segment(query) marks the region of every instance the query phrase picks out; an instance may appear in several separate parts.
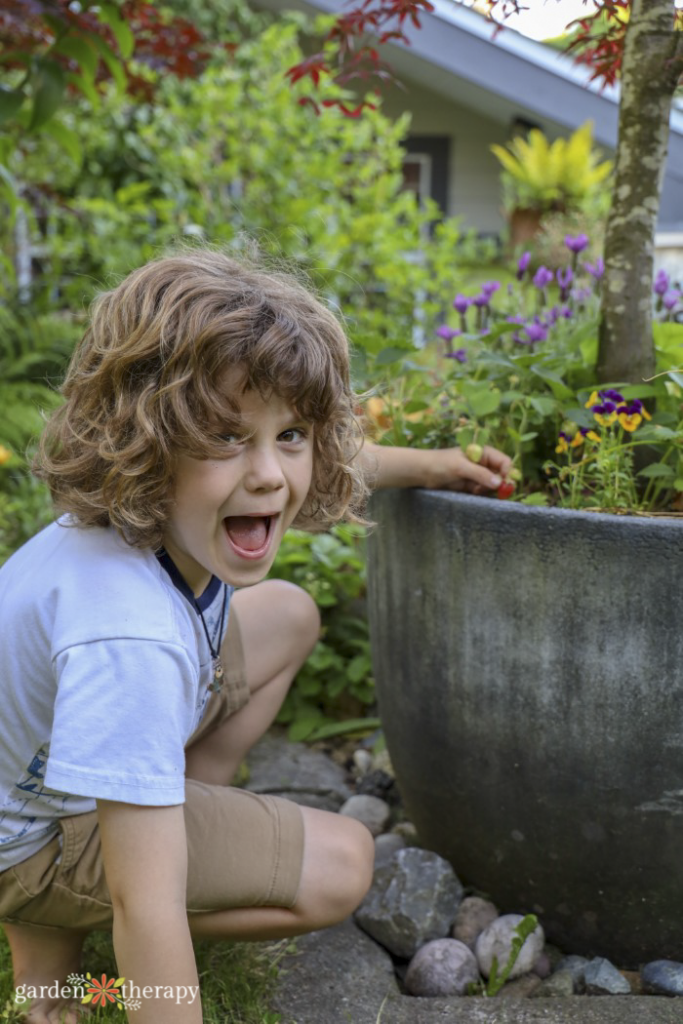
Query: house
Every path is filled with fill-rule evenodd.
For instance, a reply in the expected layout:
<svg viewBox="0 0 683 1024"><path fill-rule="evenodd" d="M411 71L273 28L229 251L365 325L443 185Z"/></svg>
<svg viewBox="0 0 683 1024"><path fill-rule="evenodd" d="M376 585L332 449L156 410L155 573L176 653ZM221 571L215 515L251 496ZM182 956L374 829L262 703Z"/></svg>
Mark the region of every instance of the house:
<svg viewBox="0 0 683 1024"><path fill-rule="evenodd" d="M594 140L606 156L613 156L617 138L619 88L590 83L590 71L575 64L571 57L508 29L494 35L491 23L474 11L450 0L433 0L434 12L421 15L422 29L406 28L412 45L390 44L388 58L405 89L390 88L385 94L384 111L393 117L409 109L413 116L405 171L408 184L420 193L430 194L447 214L462 217L463 224L485 235L498 235L504 225L500 195L500 165L490 150L491 143L505 144L518 128L539 127L551 139L568 135L587 120L593 121ZM668 162L665 171L657 237L658 258L683 276L683 109L679 106L672 112ZM288 0L286 6L311 13L339 13L344 5L338 0ZM260 6L281 10L281 0L256 0Z"/></svg>

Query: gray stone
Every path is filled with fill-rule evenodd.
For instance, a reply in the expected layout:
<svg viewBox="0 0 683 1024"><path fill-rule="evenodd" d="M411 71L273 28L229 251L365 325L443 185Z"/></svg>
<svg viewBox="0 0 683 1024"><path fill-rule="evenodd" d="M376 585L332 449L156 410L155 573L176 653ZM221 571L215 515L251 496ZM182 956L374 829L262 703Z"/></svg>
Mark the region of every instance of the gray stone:
<svg viewBox="0 0 683 1024"><path fill-rule="evenodd" d="M541 980L533 971L506 983L498 993L496 998L505 1000L508 999L525 999L531 997L541 984Z"/></svg>
<svg viewBox="0 0 683 1024"><path fill-rule="evenodd" d="M589 959L578 955L568 955L559 960L554 971L568 971L573 978L575 994L583 994L585 991L585 970L589 963Z"/></svg>
<svg viewBox="0 0 683 1024"><path fill-rule="evenodd" d="M445 996L461 996L465 994L469 985L479 982L479 973L476 958L470 949L463 943L457 940L445 938L428 942L418 950L410 962L405 978L406 989L411 995L432 997Z"/></svg>
<svg viewBox="0 0 683 1024"><path fill-rule="evenodd" d="M525 918L520 914L508 914L499 917L485 928L477 940L475 950L481 973L487 978L490 974L494 957L497 961L499 972L504 969L509 959L516 928ZM519 953L509 976L510 981L529 972L542 952L545 940L543 929L539 924L532 934L528 936Z"/></svg>
<svg viewBox="0 0 683 1024"><path fill-rule="evenodd" d="M297 952L281 960L272 1009L280 1013L284 1021L300 1024L342 1024L376 1020L385 997L399 992L390 956L378 945L355 926L350 918L342 924L296 938Z"/></svg>
<svg viewBox="0 0 683 1024"><path fill-rule="evenodd" d="M402 836L390 833L386 833L375 838L375 859L374 864L375 870L388 864L392 859L394 854L399 850L405 848L406 842Z"/></svg>
<svg viewBox="0 0 683 1024"><path fill-rule="evenodd" d="M657 960L646 964L641 971L641 982L644 993L672 996L683 996L683 963L667 960Z"/></svg>
<svg viewBox="0 0 683 1024"><path fill-rule="evenodd" d="M345 782L346 774L343 768L335 763L323 753L309 750L304 744L290 742L282 734L268 733L251 751L247 760L249 777L243 788L256 793L266 793L284 797L303 805L336 812L351 795L351 791Z"/></svg>
<svg viewBox="0 0 683 1024"><path fill-rule="evenodd" d="M466 944L470 949L474 950L477 938L484 929L498 917L498 910L491 901L475 896L469 896L464 899L460 905L452 930L452 937Z"/></svg>
<svg viewBox="0 0 683 1024"><path fill-rule="evenodd" d="M353 753L353 761L355 769L360 776L364 775L371 770L373 762L372 754L365 749L359 748Z"/></svg>
<svg viewBox="0 0 683 1024"><path fill-rule="evenodd" d="M629 983L612 963L604 958L593 958L585 968L584 976L587 995L631 995L631 988Z"/></svg>
<svg viewBox="0 0 683 1024"><path fill-rule="evenodd" d="M574 978L569 970L559 970L554 972L551 976L543 980L537 989L532 993L532 997L537 998L566 998L574 995Z"/></svg>
<svg viewBox="0 0 683 1024"><path fill-rule="evenodd" d="M373 836L377 836L381 834L389 821L390 809L387 803L378 797L370 795L352 795L341 807L339 813L352 818L361 822L368 828Z"/></svg>
<svg viewBox="0 0 683 1024"><path fill-rule="evenodd" d="M356 922L370 935L397 956L405 958L412 957L421 945L430 940L447 937L463 895L463 888L449 863L434 853L415 847L409 847L395 853L390 863L376 872L372 887L355 915Z"/></svg>
<svg viewBox="0 0 683 1024"><path fill-rule="evenodd" d="M413 823L409 821L401 821L394 825L390 832L404 837L408 845L417 845L419 842L417 831Z"/></svg>
<svg viewBox="0 0 683 1024"><path fill-rule="evenodd" d="M543 980L549 977L552 972L551 960L550 957L545 950L544 950L533 965L533 971L539 978Z"/></svg>

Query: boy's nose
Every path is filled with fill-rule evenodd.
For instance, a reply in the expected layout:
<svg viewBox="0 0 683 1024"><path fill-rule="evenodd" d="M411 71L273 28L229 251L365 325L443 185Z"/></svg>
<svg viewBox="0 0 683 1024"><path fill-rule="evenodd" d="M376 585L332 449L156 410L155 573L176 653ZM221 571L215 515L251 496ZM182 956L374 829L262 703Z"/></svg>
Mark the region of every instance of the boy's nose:
<svg viewBox="0 0 683 1024"><path fill-rule="evenodd" d="M285 479L278 453L264 448L257 448L252 450L249 456L244 482L247 489L254 491L277 491L285 485Z"/></svg>

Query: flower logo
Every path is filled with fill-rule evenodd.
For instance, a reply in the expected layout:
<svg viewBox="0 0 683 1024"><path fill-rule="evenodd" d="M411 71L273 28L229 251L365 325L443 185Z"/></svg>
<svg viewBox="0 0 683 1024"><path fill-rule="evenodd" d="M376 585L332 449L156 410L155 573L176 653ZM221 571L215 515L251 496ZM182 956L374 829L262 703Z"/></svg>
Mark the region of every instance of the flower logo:
<svg viewBox="0 0 683 1024"><path fill-rule="evenodd" d="M92 1002L93 1006L105 1006L109 1003L117 1005L120 1009L124 1009L124 1001L121 996L120 991L121 987L125 981L123 977L116 979L108 979L106 975L102 974L100 982L87 972L86 976L88 984L87 993L81 1001L84 1005Z"/></svg>

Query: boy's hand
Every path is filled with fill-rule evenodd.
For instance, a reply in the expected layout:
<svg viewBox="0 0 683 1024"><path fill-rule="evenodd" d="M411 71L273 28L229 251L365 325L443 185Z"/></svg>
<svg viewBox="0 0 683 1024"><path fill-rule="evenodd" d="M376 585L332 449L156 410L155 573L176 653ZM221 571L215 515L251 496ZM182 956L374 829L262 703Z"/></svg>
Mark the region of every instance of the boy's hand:
<svg viewBox="0 0 683 1024"><path fill-rule="evenodd" d="M478 456L476 461L469 457L461 448L454 448L435 450L430 453L433 457L435 482L431 485L436 489L444 489L456 491L464 491L477 495L488 494L500 487L512 468L512 459L497 449L487 446L482 447L476 446L479 450L470 454Z"/></svg>
<svg viewBox="0 0 683 1024"><path fill-rule="evenodd" d="M468 458L464 451L457 447L445 449L420 449L380 446L366 441L361 454L361 458L368 475L372 489L396 487L417 487L469 492L478 495L489 494L499 488L512 469L512 461L510 457L494 448L486 446L477 451L478 462Z"/></svg>

